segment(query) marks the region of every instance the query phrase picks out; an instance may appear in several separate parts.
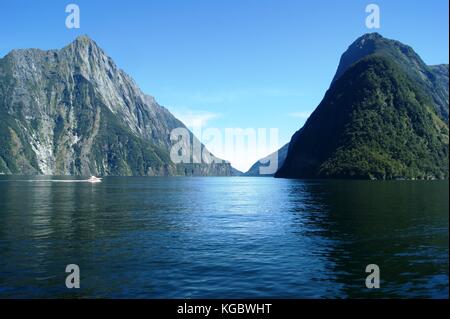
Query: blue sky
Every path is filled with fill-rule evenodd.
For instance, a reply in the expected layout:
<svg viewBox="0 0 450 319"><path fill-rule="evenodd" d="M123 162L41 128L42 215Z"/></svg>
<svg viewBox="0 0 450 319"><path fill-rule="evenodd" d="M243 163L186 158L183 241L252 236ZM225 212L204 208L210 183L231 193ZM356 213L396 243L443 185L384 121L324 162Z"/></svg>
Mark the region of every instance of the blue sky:
<svg viewBox="0 0 450 319"><path fill-rule="evenodd" d="M133 77L144 92L154 96L158 101L186 122L201 121L206 127L229 128L279 128L279 146L289 141L293 133L302 126L306 118L320 102L336 70L340 56L355 39L370 30L365 27L365 7L370 3L379 4L381 11L381 29L375 30L386 37L396 39L413 47L427 64L448 63L448 0L418 1L372 1L350 0L342 1L322 0L306 1L226 0L104 1L18 0L10 1L0 0L0 57L15 48L35 47L45 49L62 47L81 34L88 34L114 59L117 65ZM65 26L65 6L70 3L78 4L81 11L81 28L69 30ZM244 170L257 159L256 155L243 158L227 158L227 154L217 150L217 155L230 159L235 166Z"/></svg>

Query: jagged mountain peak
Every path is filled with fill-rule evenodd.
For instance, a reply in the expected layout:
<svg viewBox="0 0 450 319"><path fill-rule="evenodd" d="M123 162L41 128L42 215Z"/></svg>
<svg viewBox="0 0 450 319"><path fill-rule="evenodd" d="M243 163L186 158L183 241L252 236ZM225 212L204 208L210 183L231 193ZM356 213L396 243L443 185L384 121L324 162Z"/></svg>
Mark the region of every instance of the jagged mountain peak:
<svg viewBox="0 0 450 319"><path fill-rule="evenodd" d="M95 41L86 34L82 34L84 35L77 36L73 43L86 44L91 44L96 45Z"/></svg>
<svg viewBox="0 0 450 319"><path fill-rule="evenodd" d="M342 76L349 67L356 62L365 57L372 54L376 54L386 56L395 60L399 63L404 65L408 65L408 68L411 69L412 64L418 69L410 71L417 71L423 73L427 72L427 67L418 54L409 46L404 44L399 41L386 38L380 34L375 32L373 33L366 33L354 41L342 55L339 64L337 71L333 80L334 83L338 78Z"/></svg>
<svg viewBox="0 0 450 319"><path fill-rule="evenodd" d="M22 49L15 49L11 51L2 59L4 63L8 63L15 77L33 79L40 77L50 69L56 68L67 76L76 74L80 74L87 79L98 82L99 78L107 74L111 77L121 75L126 78L131 82L133 80L116 66L114 62L97 43L86 35L78 37L68 45L60 49L43 50L34 48Z"/></svg>
<svg viewBox="0 0 450 319"><path fill-rule="evenodd" d="M375 40L373 41L385 39L384 38L380 33L376 32L370 32L372 33L368 33L364 34L354 41L354 43L358 43L363 44L367 41L373 40Z"/></svg>
<svg viewBox="0 0 450 319"><path fill-rule="evenodd" d="M378 179L409 178L439 179L448 178L448 86L449 80L448 65L427 66L416 52L409 46L398 41L385 38L377 33L368 33L356 39L343 54L334 79L320 104L301 129L294 134L290 142L286 160L275 176L280 177L307 178L374 178Z"/></svg>
<svg viewBox="0 0 450 319"><path fill-rule="evenodd" d="M113 64L112 59L110 59L103 49L93 40L89 36L85 35L82 35L77 37L74 41L60 50L60 52L69 56L71 55L74 57L79 58L80 62L86 62L90 59L95 60L91 62L100 63L109 63Z"/></svg>
<svg viewBox="0 0 450 319"><path fill-rule="evenodd" d="M0 100L5 102L0 104L0 173L12 174L85 175L231 175L230 163L218 163L204 162L196 155L191 157L194 164L177 165L170 160L170 152L172 145L170 134L175 128L185 128L184 124L174 117L168 110L157 103L154 98L143 93L133 79L115 65L112 59L89 36L83 35L61 49L47 51L34 49L15 51L7 58L0 59Z"/></svg>
<svg viewBox="0 0 450 319"><path fill-rule="evenodd" d="M369 56L374 55L385 57L395 62L408 76L412 81L418 84L422 91L427 92L433 99L435 108L438 114L444 121L448 121L448 87L445 79L448 78L448 69L443 66L430 66L426 65L419 55L415 52L413 48L399 41L386 38L378 33L367 33L355 40L342 55L335 75L333 79L332 84L336 82L349 68L362 59Z"/></svg>
<svg viewBox="0 0 450 319"><path fill-rule="evenodd" d="M302 128L292 137L286 160L275 176L280 177L309 178L405 179L448 179L448 125L437 116L430 104L430 96L420 89L397 62L383 55L371 55L356 62L330 88L322 101Z"/></svg>
<svg viewBox="0 0 450 319"><path fill-rule="evenodd" d="M81 35L77 37L72 41L72 42L65 47L66 48L71 48L77 50L83 50L87 48L96 48L100 50L101 50L100 46L91 38L87 35Z"/></svg>
<svg viewBox="0 0 450 319"><path fill-rule="evenodd" d="M26 57L29 58L38 58L44 56L52 56L57 55L64 52L77 52L84 55L95 53L106 56L106 54L98 44L92 39L87 35L81 35L76 38L68 45L60 49L61 50L55 49L45 50L38 48L26 48L14 49L7 53L4 58L12 58L14 59Z"/></svg>
<svg viewBox="0 0 450 319"><path fill-rule="evenodd" d="M76 36L75 40L70 43L70 44L63 48L63 50L66 49L80 52L95 53L100 53L104 55L106 55L106 54L100 46L91 38L87 35L82 35L77 37Z"/></svg>

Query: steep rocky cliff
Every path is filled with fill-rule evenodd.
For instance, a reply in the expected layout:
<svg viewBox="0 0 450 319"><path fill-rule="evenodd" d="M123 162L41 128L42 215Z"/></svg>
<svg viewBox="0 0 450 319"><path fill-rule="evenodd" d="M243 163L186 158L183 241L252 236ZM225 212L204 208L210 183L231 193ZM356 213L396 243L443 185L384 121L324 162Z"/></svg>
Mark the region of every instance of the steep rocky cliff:
<svg viewBox="0 0 450 319"><path fill-rule="evenodd" d="M196 164L174 164L170 158L170 149L174 143L170 138L171 131L176 128L185 128L184 124L174 117L168 110L157 103L154 98L143 93L129 76L117 67L110 57L87 36L81 36L69 45L59 50L44 51L36 49L14 50L0 60L0 174L88 175L231 175L230 163L212 163L211 159L202 162L199 155L194 155L191 162ZM199 141L190 133L191 145ZM184 143L183 149L187 150L188 144Z"/></svg>

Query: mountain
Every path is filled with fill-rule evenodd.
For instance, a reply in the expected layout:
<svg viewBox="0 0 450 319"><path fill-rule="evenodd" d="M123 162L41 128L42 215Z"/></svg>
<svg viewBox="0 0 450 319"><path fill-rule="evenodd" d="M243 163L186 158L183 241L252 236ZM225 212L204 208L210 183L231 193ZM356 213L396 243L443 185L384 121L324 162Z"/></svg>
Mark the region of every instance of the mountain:
<svg viewBox="0 0 450 319"><path fill-rule="evenodd" d="M288 154L284 163L274 176L292 178L346 178L369 179L448 179L448 156L449 128L445 118L448 118L448 85L448 65L427 67L412 49L396 41L385 39L378 34L369 34L357 39L343 55L336 75L324 98L302 128L294 134L289 145Z"/></svg>
<svg viewBox="0 0 450 319"><path fill-rule="evenodd" d="M448 84L449 65L427 66L416 52L410 47L398 41L384 38L379 33L370 33L362 36L355 41L346 51L341 57L337 71L332 82L333 83L345 73L354 63L367 56L375 54L386 57L396 62L403 71L427 94L432 98L434 105L439 116L446 122L449 120L449 88Z"/></svg>
<svg viewBox="0 0 450 319"><path fill-rule="evenodd" d="M170 150L173 144L169 135L174 128L187 128L165 108L159 105L153 97L144 94L127 74L118 68L115 64L95 42L86 36L81 36L69 45L59 50L44 51L36 49L14 50L0 60L0 173L11 174L82 175L136 175L140 176L155 175L231 175L232 169L229 163L211 163L214 158L202 163L198 155L193 155L192 164L174 164L170 158ZM191 144L200 142L189 132ZM184 150L190 145L182 143Z"/></svg>
<svg viewBox="0 0 450 319"><path fill-rule="evenodd" d="M289 142L282 147L275 153L273 153L259 160L254 164L251 167L248 171L241 175L246 176L272 176L275 174L261 174L260 167L265 167L269 166L269 165L268 161L276 156L278 156L278 161L277 170L282 166L284 162L287 155L289 144Z"/></svg>

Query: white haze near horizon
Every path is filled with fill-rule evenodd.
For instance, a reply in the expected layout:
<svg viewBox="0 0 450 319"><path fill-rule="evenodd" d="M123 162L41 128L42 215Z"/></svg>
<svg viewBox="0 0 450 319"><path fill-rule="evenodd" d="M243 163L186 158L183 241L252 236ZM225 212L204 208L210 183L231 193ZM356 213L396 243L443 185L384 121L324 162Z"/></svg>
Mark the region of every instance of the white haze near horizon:
<svg viewBox="0 0 450 319"><path fill-rule="evenodd" d="M277 151L289 141L281 141L279 134L275 134L272 140L270 139L271 128L262 128L265 134L259 134L259 128L238 128L217 128L210 124L215 119L222 116L216 113L204 111L181 110L172 110L174 116L181 120L208 149L213 154L218 157L231 163L232 166L242 172L246 172L258 161ZM288 113L287 115L298 119L301 127L309 116L311 112ZM226 143L226 131L230 129L234 132L233 137L241 137L242 144L235 141L231 145ZM205 136L207 131L211 129L220 132L221 138L218 139ZM247 129L252 130L256 136L256 144L248 141L246 133ZM279 130L279 128L274 129Z"/></svg>

